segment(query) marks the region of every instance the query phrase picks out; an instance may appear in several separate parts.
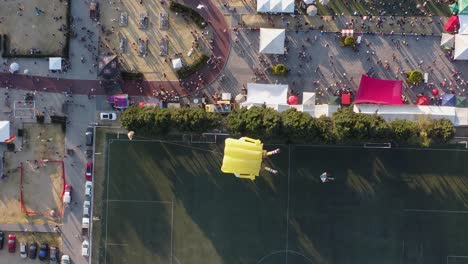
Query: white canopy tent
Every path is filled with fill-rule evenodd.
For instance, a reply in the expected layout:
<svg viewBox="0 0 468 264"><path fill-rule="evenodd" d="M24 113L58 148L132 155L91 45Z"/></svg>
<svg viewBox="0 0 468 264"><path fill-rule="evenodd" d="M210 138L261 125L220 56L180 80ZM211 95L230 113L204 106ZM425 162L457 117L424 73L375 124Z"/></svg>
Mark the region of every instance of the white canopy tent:
<svg viewBox="0 0 468 264"><path fill-rule="evenodd" d="M303 105L310 105L315 106L316 102L316 93L310 92L303 92Z"/></svg>
<svg viewBox="0 0 468 264"><path fill-rule="evenodd" d="M446 33L442 33L441 42L440 46L442 47L444 46L453 48L455 44L455 35Z"/></svg>
<svg viewBox="0 0 468 264"><path fill-rule="evenodd" d="M257 0L257 12L278 13L294 13L294 0Z"/></svg>
<svg viewBox="0 0 468 264"><path fill-rule="evenodd" d="M179 69L183 67L182 60L179 58L175 59L173 59L172 62L173 69Z"/></svg>
<svg viewBox="0 0 468 264"><path fill-rule="evenodd" d="M306 11L309 16L316 16L318 11L317 12L317 7L316 7L312 5L308 6Z"/></svg>
<svg viewBox="0 0 468 264"><path fill-rule="evenodd" d="M467 35L468 33L468 15L459 15L460 28L459 29L458 34Z"/></svg>
<svg viewBox="0 0 468 264"><path fill-rule="evenodd" d="M245 103L274 104L287 104L288 85L284 85L280 84L279 85L273 84L267 84L247 83L247 99Z"/></svg>
<svg viewBox="0 0 468 264"><path fill-rule="evenodd" d="M5 140L10 139L10 121L0 121L0 142L5 142Z"/></svg>
<svg viewBox="0 0 468 264"><path fill-rule="evenodd" d="M19 71L20 67L18 63L14 62L10 64L9 71L11 73L15 73Z"/></svg>
<svg viewBox="0 0 468 264"><path fill-rule="evenodd" d="M271 54L284 54L285 33L285 29L260 28L260 42L259 51L260 53Z"/></svg>
<svg viewBox="0 0 468 264"><path fill-rule="evenodd" d="M455 35L455 42L454 59L457 60L468 60L468 35L462 35L459 34Z"/></svg>
<svg viewBox="0 0 468 264"><path fill-rule="evenodd" d="M60 57L50 57L49 60L49 70L62 70L62 58Z"/></svg>

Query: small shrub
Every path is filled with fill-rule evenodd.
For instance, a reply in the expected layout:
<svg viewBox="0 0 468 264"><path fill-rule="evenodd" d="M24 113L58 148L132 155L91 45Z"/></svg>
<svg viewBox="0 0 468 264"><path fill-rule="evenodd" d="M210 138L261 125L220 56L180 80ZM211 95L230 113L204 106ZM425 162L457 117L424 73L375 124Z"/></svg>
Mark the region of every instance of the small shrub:
<svg viewBox="0 0 468 264"><path fill-rule="evenodd" d="M344 44L344 46L350 46L354 47L355 45L355 40L353 36L349 36L345 37L343 42Z"/></svg>
<svg viewBox="0 0 468 264"><path fill-rule="evenodd" d="M273 65L272 68L273 75L279 75L283 76L286 75L287 71L287 69L284 64L276 64L278 65Z"/></svg>
<svg viewBox="0 0 468 264"><path fill-rule="evenodd" d="M417 70L414 70L407 73L408 78L405 80L409 83L418 83L422 81L424 77L423 76L422 72L421 72Z"/></svg>

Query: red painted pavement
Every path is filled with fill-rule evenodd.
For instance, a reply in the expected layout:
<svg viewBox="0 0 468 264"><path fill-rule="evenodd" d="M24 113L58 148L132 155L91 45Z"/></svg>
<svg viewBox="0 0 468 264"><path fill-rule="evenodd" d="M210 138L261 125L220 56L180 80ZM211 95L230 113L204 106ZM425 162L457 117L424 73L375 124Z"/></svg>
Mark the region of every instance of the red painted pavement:
<svg viewBox="0 0 468 264"><path fill-rule="evenodd" d="M230 43L229 28L220 10L209 0L181 0L180 2L194 9L202 15L209 24L214 34L214 46L212 51L214 56L220 59L221 63L213 70L213 65L207 65L194 75L184 80L185 83L198 82L198 77L201 73L203 80L203 84L207 84L216 79L227 60L230 48ZM28 90L34 90L52 92L63 92L71 90L75 94L89 94L92 88L95 90L92 94L101 95L106 93L98 80L78 80L22 75L6 73L0 73L0 86ZM178 81L125 81L122 86L123 92L132 95L141 95L150 96L155 92L162 90L169 91L173 90L181 96L189 94L195 91L195 84L188 88L183 88ZM200 4L207 7L200 10L195 8ZM142 90L140 93L140 86Z"/></svg>

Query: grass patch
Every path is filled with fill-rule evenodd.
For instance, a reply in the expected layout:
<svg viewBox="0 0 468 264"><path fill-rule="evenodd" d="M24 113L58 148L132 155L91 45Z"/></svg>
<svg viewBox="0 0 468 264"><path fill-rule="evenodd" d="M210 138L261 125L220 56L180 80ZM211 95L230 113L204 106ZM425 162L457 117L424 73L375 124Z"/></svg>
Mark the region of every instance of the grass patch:
<svg viewBox="0 0 468 264"><path fill-rule="evenodd" d="M188 65L184 65L181 69L177 70L177 72L176 73L179 79L184 79L190 76L195 73L203 67L207 62L209 58L207 55L203 54L196 60L195 60L193 64Z"/></svg>

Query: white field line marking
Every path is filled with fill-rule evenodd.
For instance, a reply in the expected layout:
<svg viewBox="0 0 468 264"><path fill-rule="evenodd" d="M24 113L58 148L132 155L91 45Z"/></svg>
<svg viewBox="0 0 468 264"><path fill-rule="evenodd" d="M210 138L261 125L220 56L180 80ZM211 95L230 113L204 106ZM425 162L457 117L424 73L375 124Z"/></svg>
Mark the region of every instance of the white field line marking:
<svg viewBox="0 0 468 264"><path fill-rule="evenodd" d="M285 263L287 264L288 262L288 253L287 253L289 249L289 220L290 192L290 184L291 164L291 145L288 145L288 178L287 197L286 224L286 250Z"/></svg>
<svg viewBox="0 0 468 264"><path fill-rule="evenodd" d="M175 203L171 202L171 241L170 250L171 260L171 264L173 263L173 238L174 216L174 204Z"/></svg>
<svg viewBox="0 0 468 264"><path fill-rule="evenodd" d="M107 243L106 246L128 246L128 244L124 244L112 243Z"/></svg>
<svg viewBox="0 0 468 264"><path fill-rule="evenodd" d="M441 149L421 148L400 147L394 147L396 148L387 149L388 151L397 150L408 150L429 151L448 151L463 152L467 152L468 150L464 149ZM356 146L336 145L326 145L306 144L297 144L296 147L312 147L333 148L348 148L365 149L369 149L362 146Z"/></svg>
<svg viewBox="0 0 468 264"><path fill-rule="evenodd" d="M403 209L403 211L408 212L414 212L431 213L453 213L468 214L468 211L463 211L445 210L430 210L412 209Z"/></svg>
<svg viewBox="0 0 468 264"><path fill-rule="evenodd" d="M468 256L464 256L450 255L452 256L447 256L447 264L449 264L449 258L468 258Z"/></svg>
<svg viewBox="0 0 468 264"><path fill-rule="evenodd" d="M145 200L124 200L113 199L109 200L105 200L108 202L122 202L139 203L160 203L169 204L173 202L171 201L161 201Z"/></svg>
<svg viewBox="0 0 468 264"><path fill-rule="evenodd" d="M109 173L110 169L109 165L110 161L110 150L112 141L110 141L108 145L107 156L107 178L106 197L106 201L110 200L109 199L109 184L110 178ZM103 263L107 264L107 259L108 231L108 220L109 222L108 207L109 203L107 202L106 203L106 215L105 234L105 251L104 258L105 262Z"/></svg>

